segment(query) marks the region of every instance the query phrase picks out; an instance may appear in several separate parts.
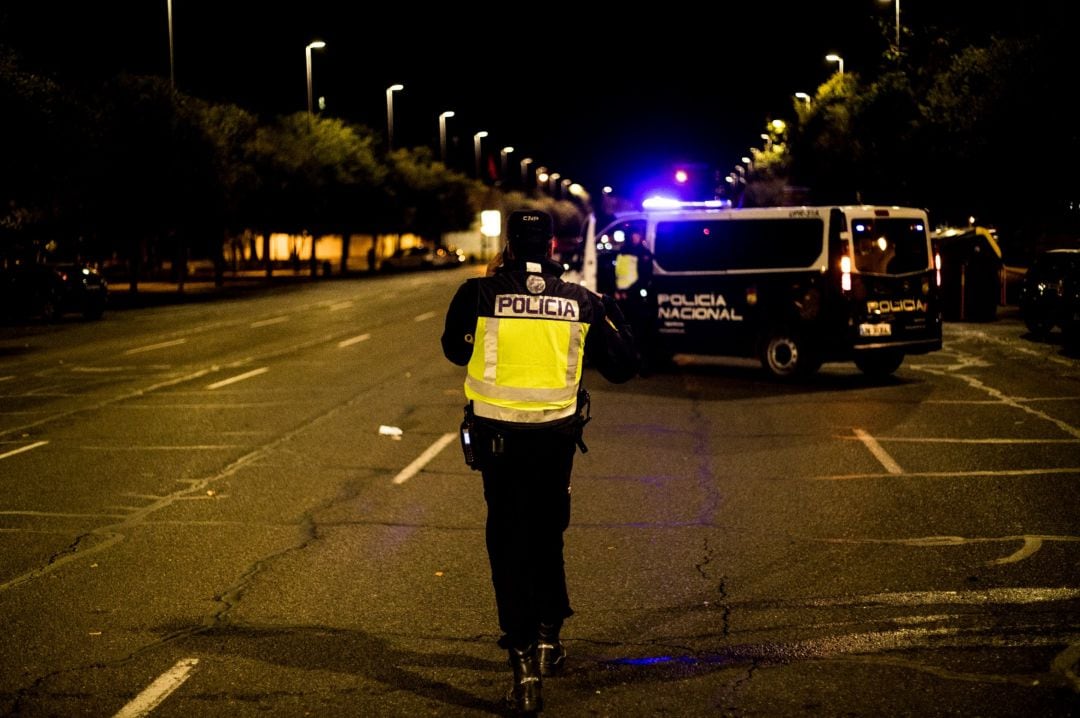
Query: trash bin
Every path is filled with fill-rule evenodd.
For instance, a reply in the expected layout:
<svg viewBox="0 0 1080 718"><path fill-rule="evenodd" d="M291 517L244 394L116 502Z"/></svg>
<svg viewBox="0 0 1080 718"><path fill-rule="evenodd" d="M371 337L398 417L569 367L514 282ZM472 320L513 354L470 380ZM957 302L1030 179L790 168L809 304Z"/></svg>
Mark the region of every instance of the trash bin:
<svg viewBox="0 0 1080 718"><path fill-rule="evenodd" d="M934 245L941 258L943 316L946 321L993 321L996 317L997 308L1001 301L1003 264L1001 252L994 230L979 226L958 230L952 229L940 230L934 234Z"/></svg>

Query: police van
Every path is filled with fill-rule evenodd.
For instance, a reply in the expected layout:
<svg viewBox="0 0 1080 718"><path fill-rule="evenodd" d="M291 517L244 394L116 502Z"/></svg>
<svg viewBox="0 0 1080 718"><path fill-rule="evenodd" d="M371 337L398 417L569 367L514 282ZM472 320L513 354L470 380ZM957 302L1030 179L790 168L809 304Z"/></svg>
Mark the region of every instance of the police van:
<svg viewBox="0 0 1080 718"><path fill-rule="evenodd" d="M637 289L647 322L638 330L646 357L663 360L677 353L756 357L772 376L784 379L812 374L824 363L851 361L867 375L886 376L898 370L905 356L941 350L940 259L933 254L927 214L923 209L879 206L825 206L738 208L696 203L621 215L598 230L592 217L587 225L580 281L595 291L614 295L616 258L632 233L641 233L652 256L651 280Z"/></svg>

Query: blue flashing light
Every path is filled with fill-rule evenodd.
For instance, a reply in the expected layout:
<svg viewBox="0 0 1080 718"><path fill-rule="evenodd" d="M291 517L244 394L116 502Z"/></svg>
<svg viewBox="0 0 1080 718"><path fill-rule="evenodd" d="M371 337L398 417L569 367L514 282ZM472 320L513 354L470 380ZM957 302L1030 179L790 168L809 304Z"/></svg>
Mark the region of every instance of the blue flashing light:
<svg viewBox="0 0 1080 718"><path fill-rule="evenodd" d="M676 199L668 197L656 196L645 198L642 203L643 208L648 209L678 209L682 204Z"/></svg>
<svg viewBox="0 0 1080 718"><path fill-rule="evenodd" d="M658 196L654 196L645 199L642 203L643 209L659 209L663 210L689 208L702 208L709 209L728 208L732 207L732 201L725 199L719 199L699 201L681 201L673 198Z"/></svg>

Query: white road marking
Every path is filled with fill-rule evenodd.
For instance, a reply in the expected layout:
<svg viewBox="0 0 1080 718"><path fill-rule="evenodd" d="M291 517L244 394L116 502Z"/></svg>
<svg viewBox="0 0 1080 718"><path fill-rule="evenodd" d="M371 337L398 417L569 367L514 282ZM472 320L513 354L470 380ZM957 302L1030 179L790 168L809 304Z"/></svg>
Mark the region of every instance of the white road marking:
<svg viewBox="0 0 1080 718"><path fill-rule="evenodd" d="M414 317L414 322L421 322L435 317L437 313L433 312L426 312L421 314Z"/></svg>
<svg viewBox="0 0 1080 718"><path fill-rule="evenodd" d="M10 380L15 378L13 374L8 376L0 376L0 382Z"/></svg>
<svg viewBox="0 0 1080 718"><path fill-rule="evenodd" d="M366 333L343 340L337 343L338 348L343 348L370 339L370 333Z"/></svg>
<svg viewBox="0 0 1080 718"><path fill-rule="evenodd" d="M289 321L289 316L283 316L285 315L253 322L249 325L252 328L257 328L272 325Z"/></svg>
<svg viewBox="0 0 1080 718"><path fill-rule="evenodd" d="M395 476L391 483L395 484L402 484L418 472L450 443L455 439L456 433L448 433L443 435L438 439L426 450L411 463Z"/></svg>
<svg viewBox="0 0 1080 718"><path fill-rule="evenodd" d="M263 374L269 371L269 367L263 367L245 373L207 385L206 388L211 390L216 389Z"/></svg>
<svg viewBox="0 0 1080 718"><path fill-rule="evenodd" d="M851 544L888 544L921 547L959 546L980 543L992 543L1023 541L1022 546L1011 554L1003 558L988 561L986 565L999 565L1021 561L1031 556L1041 548L1044 542L1080 542L1080 537L1055 535L1013 535L998 537L977 537L969 538L958 536L931 536L914 538L886 539L860 539L838 538L816 539L828 543Z"/></svg>
<svg viewBox="0 0 1080 718"><path fill-rule="evenodd" d="M113 718L138 718L147 715L187 680L198 661L198 658L184 658L177 662L174 666L159 677L117 713Z"/></svg>
<svg viewBox="0 0 1080 718"><path fill-rule="evenodd" d="M181 338L175 340L167 341L130 349L124 352L125 355L130 355L180 345L187 342L187 338Z"/></svg>
<svg viewBox="0 0 1080 718"><path fill-rule="evenodd" d="M857 437L879 461L890 474L900 474L904 472L899 465L880 445L870 434L859 428L853 429Z"/></svg>
<svg viewBox="0 0 1080 718"><path fill-rule="evenodd" d="M47 440L42 440L29 445L0 454L0 460L40 447L49 443Z"/></svg>
<svg viewBox="0 0 1080 718"><path fill-rule="evenodd" d="M353 306L353 301L342 301L329 306L329 311L336 311L349 308Z"/></svg>

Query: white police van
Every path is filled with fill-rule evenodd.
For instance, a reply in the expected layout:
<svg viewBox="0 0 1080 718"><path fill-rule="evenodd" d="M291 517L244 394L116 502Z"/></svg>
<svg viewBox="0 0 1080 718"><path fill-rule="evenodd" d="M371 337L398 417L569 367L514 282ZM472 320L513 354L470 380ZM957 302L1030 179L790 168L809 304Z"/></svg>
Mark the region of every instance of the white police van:
<svg viewBox="0 0 1080 718"><path fill-rule="evenodd" d="M613 295L615 257L633 232L641 232L654 260L651 280L641 290L647 309L643 352L657 360L679 353L757 357L768 372L779 379L813 374L824 362L851 361L867 375L884 376L897 371L906 355L932 352L941 348L940 259L933 254L927 214L923 209L883 206L824 206L741 208L703 206L711 203L696 203L621 215L597 231L593 218L587 223L581 281L592 290Z"/></svg>

